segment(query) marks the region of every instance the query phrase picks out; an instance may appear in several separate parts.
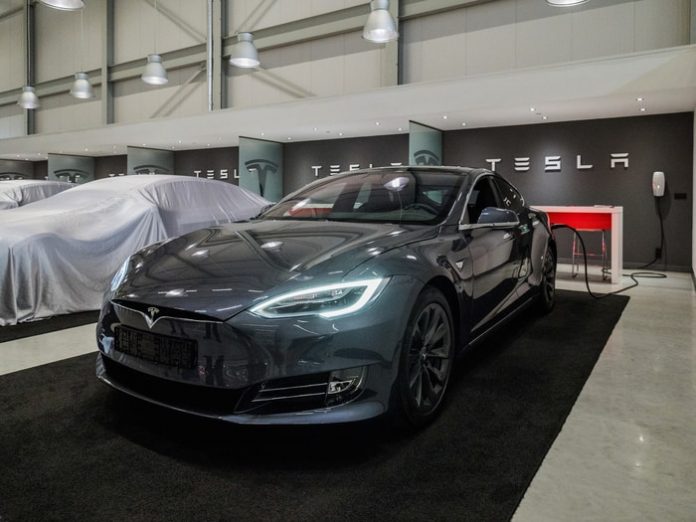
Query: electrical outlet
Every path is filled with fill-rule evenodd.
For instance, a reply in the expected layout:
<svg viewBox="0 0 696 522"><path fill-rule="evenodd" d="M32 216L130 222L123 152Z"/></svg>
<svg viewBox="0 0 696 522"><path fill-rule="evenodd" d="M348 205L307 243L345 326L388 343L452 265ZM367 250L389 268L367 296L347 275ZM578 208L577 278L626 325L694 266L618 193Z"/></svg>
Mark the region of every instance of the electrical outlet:
<svg viewBox="0 0 696 522"><path fill-rule="evenodd" d="M662 255L662 248L658 247L656 247L655 250L655 258L657 259L661 259Z"/></svg>

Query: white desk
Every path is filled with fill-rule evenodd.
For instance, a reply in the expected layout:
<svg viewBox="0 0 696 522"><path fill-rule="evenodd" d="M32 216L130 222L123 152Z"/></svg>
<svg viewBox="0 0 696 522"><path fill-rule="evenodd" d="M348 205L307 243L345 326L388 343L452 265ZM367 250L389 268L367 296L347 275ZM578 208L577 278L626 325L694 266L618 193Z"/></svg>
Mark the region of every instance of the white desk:
<svg viewBox="0 0 696 522"><path fill-rule="evenodd" d="M623 207L607 206L532 206L547 213L551 224L565 224L577 229L598 229L611 230L611 248L610 252L611 262L611 282L615 284L620 283L623 269Z"/></svg>

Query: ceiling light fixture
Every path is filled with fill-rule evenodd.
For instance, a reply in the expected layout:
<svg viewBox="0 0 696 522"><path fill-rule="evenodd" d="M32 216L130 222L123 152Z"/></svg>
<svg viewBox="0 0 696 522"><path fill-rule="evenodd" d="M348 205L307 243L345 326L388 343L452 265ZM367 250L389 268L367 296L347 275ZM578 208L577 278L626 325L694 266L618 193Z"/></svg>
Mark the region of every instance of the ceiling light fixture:
<svg viewBox="0 0 696 522"><path fill-rule="evenodd" d="M93 91L92 86L89 80L88 74L84 72L79 72L75 74L75 79L69 94L78 99L89 99L93 97Z"/></svg>
<svg viewBox="0 0 696 522"><path fill-rule="evenodd" d="M150 54L147 58L147 63L144 71L141 77L142 81L150 85L164 85L168 83L168 79L167 72L162 63L162 57L158 54Z"/></svg>
<svg viewBox="0 0 696 522"><path fill-rule="evenodd" d="M558 7L567 7L576 6L587 2L590 0L546 0L547 4L551 6Z"/></svg>
<svg viewBox="0 0 696 522"><path fill-rule="evenodd" d="M399 36L397 28L396 22L388 10L389 6L389 0L371 0L370 5L371 11L364 26L363 35L363 39L376 43L385 43L396 40Z"/></svg>
<svg viewBox="0 0 696 522"><path fill-rule="evenodd" d="M641 102L645 101L644 100L644 98L642 97L638 97L637 96L636 101Z"/></svg>
<svg viewBox="0 0 696 522"><path fill-rule="evenodd" d="M81 30L80 37L81 44L80 57L80 67L83 71L75 74L75 78L70 93L74 98L81 99L89 99L93 97L93 91L88 74L84 70L83 59L85 46L84 41L84 15L83 17L84 10L80 10L80 26Z"/></svg>
<svg viewBox="0 0 696 522"><path fill-rule="evenodd" d="M22 86L22 92L18 100L18 105L25 109L36 109L40 107L39 99L35 91L34 87L30 86Z"/></svg>
<svg viewBox="0 0 696 522"><path fill-rule="evenodd" d="M530 107L530 112L536 112L536 108L534 107Z"/></svg>
<svg viewBox="0 0 696 522"><path fill-rule="evenodd" d="M155 0L154 5L155 10L154 39L154 53L147 55L147 62L141 78L144 83L151 85L164 85L168 83L168 79L167 72L162 62L161 55L157 54L158 22L158 15L157 0Z"/></svg>
<svg viewBox="0 0 696 522"><path fill-rule="evenodd" d="M462 122L461 124L462 126L466 126L468 124L466 122Z"/></svg>
<svg viewBox="0 0 696 522"><path fill-rule="evenodd" d="M81 9L85 6L84 2L81 0L39 0L41 4L51 8L60 10L69 11L75 11Z"/></svg>
<svg viewBox="0 0 696 522"><path fill-rule="evenodd" d="M246 32L237 33L237 42L233 45L229 60L229 63L234 66L241 68L256 68L261 64L258 56L258 52L253 42L253 37L252 33Z"/></svg>
<svg viewBox="0 0 696 522"><path fill-rule="evenodd" d="M647 109L645 107L641 107L640 110L642 112L646 112Z"/></svg>

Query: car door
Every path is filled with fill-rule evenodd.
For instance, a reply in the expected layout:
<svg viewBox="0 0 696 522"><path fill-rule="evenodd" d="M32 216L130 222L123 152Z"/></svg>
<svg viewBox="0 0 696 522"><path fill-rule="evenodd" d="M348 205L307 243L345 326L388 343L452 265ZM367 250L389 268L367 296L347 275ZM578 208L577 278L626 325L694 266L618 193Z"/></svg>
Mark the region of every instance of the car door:
<svg viewBox="0 0 696 522"><path fill-rule="evenodd" d="M513 302L515 297L520 265L520 253L519 246L520 232L517 223L498 223L483 225L477 223L482 212L487 208L500 208L503 204L497 187L492 176L486 175L477 180L468 196L466 209L460 233L464 235L468 246L473 280L472 291L472 333L483 328L508 306Z"/></svg>
<svg viewBox="0 0 696 522"><path fill-rule="evenodd" d="M513 211L517 214L519 221L516 232L517 238L517 246L519 261L516 277L516 284L518 288L525 282L530 273L532 268L531 257L533 234L533 217L525 206L523 197L510 183L499 177L495 177L494 182L499 191L502 207Z"/></svg>

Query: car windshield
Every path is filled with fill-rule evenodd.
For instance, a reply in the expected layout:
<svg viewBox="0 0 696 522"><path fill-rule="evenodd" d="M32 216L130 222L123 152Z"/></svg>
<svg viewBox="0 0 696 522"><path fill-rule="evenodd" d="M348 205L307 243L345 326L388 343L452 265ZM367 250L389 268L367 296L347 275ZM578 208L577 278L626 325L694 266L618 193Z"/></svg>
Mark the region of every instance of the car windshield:
<svg viewBox="0 0 696 522"><path fill-rule="evenodd" d="M462 174L451 172L417 171L396 170L392 171L357 173L327 179L322 183L314 184L306 189L284 199L261 215L261 219L290 219L433 224L441 222L449 212L464 178Z"/></svg>

